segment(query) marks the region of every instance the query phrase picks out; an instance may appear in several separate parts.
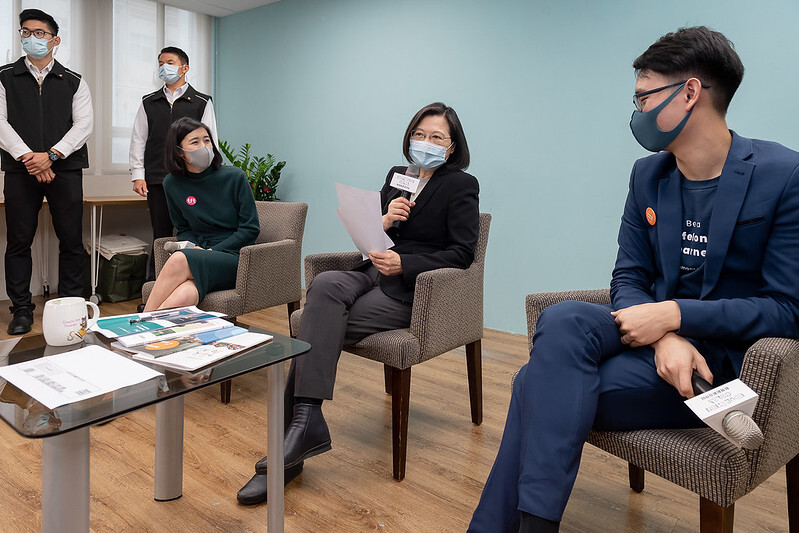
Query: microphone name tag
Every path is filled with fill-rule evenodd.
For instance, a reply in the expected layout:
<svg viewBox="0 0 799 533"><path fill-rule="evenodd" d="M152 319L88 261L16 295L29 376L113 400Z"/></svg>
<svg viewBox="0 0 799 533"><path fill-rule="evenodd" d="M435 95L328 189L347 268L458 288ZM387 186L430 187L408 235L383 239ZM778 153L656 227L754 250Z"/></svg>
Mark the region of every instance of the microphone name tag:
<svg viewBox="0 0 799 533"><path fill-rule="evenodd" d="M412 194L415 193L419 186L420 180L403 174L398 173L394 173L394 174L390 183L391 187L401 190L406 191Z"/></svg>

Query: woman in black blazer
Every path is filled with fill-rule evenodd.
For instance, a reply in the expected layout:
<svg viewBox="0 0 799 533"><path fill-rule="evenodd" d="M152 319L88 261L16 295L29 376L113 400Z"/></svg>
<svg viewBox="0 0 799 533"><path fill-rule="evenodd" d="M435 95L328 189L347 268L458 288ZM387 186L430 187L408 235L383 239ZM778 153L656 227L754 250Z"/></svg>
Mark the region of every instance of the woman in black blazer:
<svg viewBox="0 0 799 533"><path fill-rule="evenodd" d="M406 173L408 167L394 167L389 172L381 192L383 228L396 244L386 252L371 252L368 259L351 271L333 271L320 273L307 288L305 304L297 337L311 343L311 350L292 361L285 393L286 414L284 448L285 484L302 472L303 460L331 449L330 433L321 411L322 400L332 398L336 369L342 346L356 343L372 333L409 327L416 276L423 272L445 267L466 269L473 261L479 226L478 183L475 177L463 171L469 164L469 150L461 124L454 110L442 103L433 103L421 109L411 120L403 138L403 151L407 160L418 167L420 183L416 192L407 199L389 184L395 172ZM256 474L237 494L238 501L246 506L266 501L266 457L256 463Z"/></svg>

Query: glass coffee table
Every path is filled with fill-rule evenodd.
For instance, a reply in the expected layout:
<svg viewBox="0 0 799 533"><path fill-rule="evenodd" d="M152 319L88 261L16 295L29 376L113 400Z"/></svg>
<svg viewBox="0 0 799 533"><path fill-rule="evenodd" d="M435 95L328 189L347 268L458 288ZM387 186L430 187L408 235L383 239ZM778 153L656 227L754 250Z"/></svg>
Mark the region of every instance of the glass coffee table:
<svg viewBox="0 0 799 533"><path fill-rule="evenodd" d="M7 407L0 411L0 417L24 438L42 438L42 531L76 532L85 533L89 531L89 432L91 426L150 405L156 404L155 467L154 498L159 501L174 500L182 496L184 394L263 368L267 369L268 393L268 427L267 448L270 460L267 482L268 495L267 512L268 532L283 532L284 497L283 482L283 407L284 365L280 364L311 349L308 343L250 326L249 331L273 335L271 342L257 346L191 374L178 373L151 366L163 373L159 377L94 398L87 399L50 410L10 383L6 383L0 392L0 399ZM47 346L42 335L0 341L1 364L13 364L84 347L91 344L106 346L112 341L89 332L82 343L66 347Z"/></svg>

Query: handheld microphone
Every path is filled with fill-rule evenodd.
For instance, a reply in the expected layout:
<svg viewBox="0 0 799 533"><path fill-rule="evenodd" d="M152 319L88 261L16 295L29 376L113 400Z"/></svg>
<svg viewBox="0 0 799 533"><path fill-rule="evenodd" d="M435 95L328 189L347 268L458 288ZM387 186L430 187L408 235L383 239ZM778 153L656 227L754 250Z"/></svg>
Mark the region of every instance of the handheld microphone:
<svg viewBox="0 0 799 533"><path fill-rule="evenodd" d="M729 438L743 448L750 450L754 450L758 448L763 444L764 438L762 431L750 416L739 409L734 409L725 414L721 425L724 431ZM702 394L708 392L714 388L694 370L691 380L695 395Z"/></svg>
<svg viewBox="0 0 799 533"><path fill-rule="evenodd" d="M419 183L418 179L420 170L420 167L414 164L410 164L407 169L404 175L397 174L396 172L392 180L391 186L401 191L400 196L409 200L413 192L415 193ZM401 221L397 219L392 226L394 228L399 228Z"/></svg>

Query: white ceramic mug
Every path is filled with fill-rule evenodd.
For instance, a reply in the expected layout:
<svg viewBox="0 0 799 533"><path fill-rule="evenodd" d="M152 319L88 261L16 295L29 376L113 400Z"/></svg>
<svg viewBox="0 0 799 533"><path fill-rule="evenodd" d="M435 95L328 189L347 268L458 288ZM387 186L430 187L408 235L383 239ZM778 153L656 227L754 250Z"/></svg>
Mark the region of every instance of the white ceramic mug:
<svg viewBox="0 0 799 533"><path fill-rule="evenodd" d="M100 315L98 306L79 297L65 297L47 301L44 308L42 326L46 344L54 346L65 346L81 342L89 327L95 323ZM91 319L87 315L87 305L93 310Z"/></svg>

